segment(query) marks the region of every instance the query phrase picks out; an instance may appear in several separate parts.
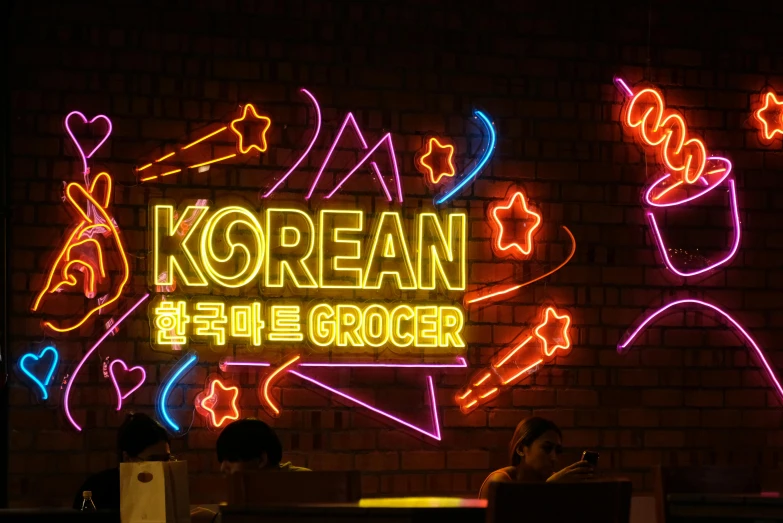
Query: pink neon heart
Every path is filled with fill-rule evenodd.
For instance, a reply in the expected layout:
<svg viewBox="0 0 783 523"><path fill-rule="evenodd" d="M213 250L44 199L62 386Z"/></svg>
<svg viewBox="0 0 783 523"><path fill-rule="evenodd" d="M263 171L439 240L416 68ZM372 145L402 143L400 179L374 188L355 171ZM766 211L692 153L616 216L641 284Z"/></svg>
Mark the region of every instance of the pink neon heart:
<svg viewBox="0 0 783 523"><path fill-rule="evenodd" d="M118 401L117 411L121 410L122 402L142 386L146 380L146 372L143 367L137 366L129 368L123 360L115 359L110 364L108 369L110 378L114 386L117 393ZM117 379L115 372L115 364L118 364L122 366L125 373L139 372L141 373L139 381L129 390L123 394Z"/></svg>
<svg viewBox="0 0 783 523"><path fill-rule="evenodd" d="M112 125L110 119L104 115L97 115L88 121L85 115L79 111L73 111L67 115L64 122L66 130L80 154L83 162L83 174L87 172L87 159L91 157L105 142L109 137L112 131ZM99 119L105 120L107 124L107 128L104 136L90 152L86 154L78 139L75 136L70 127L70 118L77 114L82 120L84 124L91 125Z"/></svg>

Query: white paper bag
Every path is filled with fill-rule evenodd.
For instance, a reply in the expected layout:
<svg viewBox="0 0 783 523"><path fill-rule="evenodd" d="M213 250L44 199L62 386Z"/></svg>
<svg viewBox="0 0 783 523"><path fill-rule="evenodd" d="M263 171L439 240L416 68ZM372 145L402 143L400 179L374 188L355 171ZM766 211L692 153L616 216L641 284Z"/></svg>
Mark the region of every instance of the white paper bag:
<svg viewBox="0 0 783 523"><path fill-rule="evenodd" d="M120 464L120 510L122 523L190 523L190 516L187 462L131 462Z"/></svg>

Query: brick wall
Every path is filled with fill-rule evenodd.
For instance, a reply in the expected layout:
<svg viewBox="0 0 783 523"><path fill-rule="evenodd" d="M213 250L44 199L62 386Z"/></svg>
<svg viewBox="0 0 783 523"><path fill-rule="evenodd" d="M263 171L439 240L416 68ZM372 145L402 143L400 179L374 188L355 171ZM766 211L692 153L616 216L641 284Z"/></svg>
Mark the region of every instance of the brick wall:
<svg viewBox="0 0 783 523"><path fill-rule="evenodd" d="M751 105L766 84L783 91L779 34L780 3L756 2L722 12L715 2L685 8L682 2L654 2L652 12L628 2L600 2L600 7L524 2L347 1L297 2L137 2L117 8L110 3L17 3L11 28L12 202L12 355L41 340L40 320L28 312L50 256L71 221L60 199L63 181L79 180L78 164L67 147L61 120L72 109L112 116L115 131L96 161L115 175L114 212L132 253L133 277L127 296L144 292L146 277L146 203L152 198L218 197L231 191L254 200L259 180L289 165L303 131L303 103L296 90L304 86L316 92L324 109L325 134L313 155L321 158L345 113L352 110L369 136L392 130L407 186L422 196L407 199L411 207L428 198L412 165L426 131L462 138L472 107L484 108L494 118L500 137L492 166L455 206L469 208L472 222L471 281L493 281L509 273L506 264L493 265L483 220L485 204L519 182L542 212L547 223L537 261L542 267L563 257L566 245L554 240L560 224L569 226L578 241L577 255L564 270L524 291L512 302L471 315L469 360L477 367L493 354L545 299L573 314L575 350L485 408L465 417L453 406L452 395L466 377L462 372L437 375L444 432L443 442L433 445L288 381L280 382L283 416L273 421L295 463L321 470L361 468L366 495L474 495L489 470L505 465L505 448L516 423L531 412L552 418L563 428L567 462L587 447L601 451L601 468L630 476L639 490L651 489L650 466L657 464L745 464L776 468L783 448L782 409L745 347L725 328L701 314L677 315L653 328L640 349L620 357L614 349L619 338L647 307L682 289L657 260L640 202L642 186L658 169L618 124L621 98L612 84L612 75L655 82L698 134L734 162L743 226L741 249L732 264L687 290L732 310L780 367L781 230L782 146L762 147L750 117ZM114 465L114 430L121 420L96 355L82 375L73 402L86 430L77 434L66 423L60 409L37 405L16 378L10 383L10 498L15 505L66 504L86 474ZM271 140L277 150L251 165L217 169L191 185L137 186L132 166L164 141L177 141L193 128L223 117L246 100L270 106L279 114ZM144 312L135 316L100 349L100 357L120 355L144 365L150 378L133 400L134 409L151 412L156 385L175 358L149 349L149 323ZM198 418L188 434L174 443L174 453L187 459L198 491L208 485L217 469L213 451L216 436ZM418 382L399 373L344 376L340 384L404 405L420 397ZM670 228L692 246L727 240L727 210L717 205ZM198 371L190 374L172 404L190 405L220 356L206 351ZM57 342L67 363L77 362L96 334L89 332ZM266 418L253 392L253 376L244 375L243 414ZM357 153L348 151L338 164L349 165ZM313 173L319 163L311 158L303 168ZM347 201L369 202L360 192Z"/></svg>

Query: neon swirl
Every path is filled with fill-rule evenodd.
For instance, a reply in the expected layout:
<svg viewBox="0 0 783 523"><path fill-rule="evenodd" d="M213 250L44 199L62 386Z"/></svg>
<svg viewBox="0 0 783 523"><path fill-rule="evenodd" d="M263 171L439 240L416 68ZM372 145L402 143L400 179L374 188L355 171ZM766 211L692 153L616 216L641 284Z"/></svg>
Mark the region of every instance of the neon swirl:
<svg viewBox="0 0 783 523"><path fill-rule="evenodd" d="M105 340L109 335L113 333L126 318L131 314L149 297L149 292L141 297L138 301L115 322L113 323L87 352L77 365L66 385L63 398L63 406L67 418L77 431L81 431L82 427L76 422L71 413L70 408L70 393L72 386L85 362L91 355Z"/></svg>
<svg viewBox="0 0 783 523"><path fill-rule="evenodd" d="M461 180L443 195L435 198L434 203L440 205L450 200L468 184L472 182L484 168L494 154L496 143L496 134L494 126L492 122L486 114L476 109L474 112L475 117L482 123L489 138L489 143L485 149L481 157L472 169L464 175L456 177Z"/></svg>
<svg viewBox="0 0 783 523"><path fill-rule="evenodd" d="M169 395L172 389L186 373L198 363L198 356L196 352L191 352L176 363L167 376L159 392L156 402L156 410L159 418L165 423L167 427L175 432L180 432L180 427L170 416L166 404Z"/></svg>
<svg viewBox="0 0 783 523"><path fill-rule="evenodd" d="M648 326L665 313L674 307L679 306L685 306L689 308L692 306L708 308L727 320L740 336L745 341L750 345L760 361L767 377L774 389L780 399L783 400L783 389L774 369L765 356L764 352L746 330L729 314L717 306L705 301L696 299L681 299L670 303L658 309L646 316L644 320L637 326L625 340L617 345L617 349L619 353L623 353L629 350L630 346L644 331Z"/></svg>
<svg viewBox="0 0 783 523"><path fill-rule="evenodd" d="M284 183L287 178L295 171L312 149L320 133L322 122L322 116L320 106L317 100L313 94L305 88L301 88L300 91L310 98L316 113L316 126L311 140L307 147L297 160L293 164L289 169L272 188L262 195L262 198L266 198L275 192L280 185Z"/></svg>

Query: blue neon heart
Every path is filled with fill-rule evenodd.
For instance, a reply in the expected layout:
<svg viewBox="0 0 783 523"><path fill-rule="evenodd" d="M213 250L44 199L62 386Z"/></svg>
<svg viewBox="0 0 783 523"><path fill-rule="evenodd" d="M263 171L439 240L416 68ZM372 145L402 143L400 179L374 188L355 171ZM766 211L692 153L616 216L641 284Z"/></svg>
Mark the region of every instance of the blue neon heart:
<svg viewBox="0 0 783 523"><path fill-rule="evenodd" d="M59 358L59 354L56 348L52 346L47 346L37 354L31 353L27 353L22 356L18 363L20 369L41 391L41 397L44 401L48 399L48 393L47 388L51 381L58 364ZM39 379L33 371L26 366L28 361L39 362L47 352L52 352L52 360L49 368L43 380Z"/></svg>

